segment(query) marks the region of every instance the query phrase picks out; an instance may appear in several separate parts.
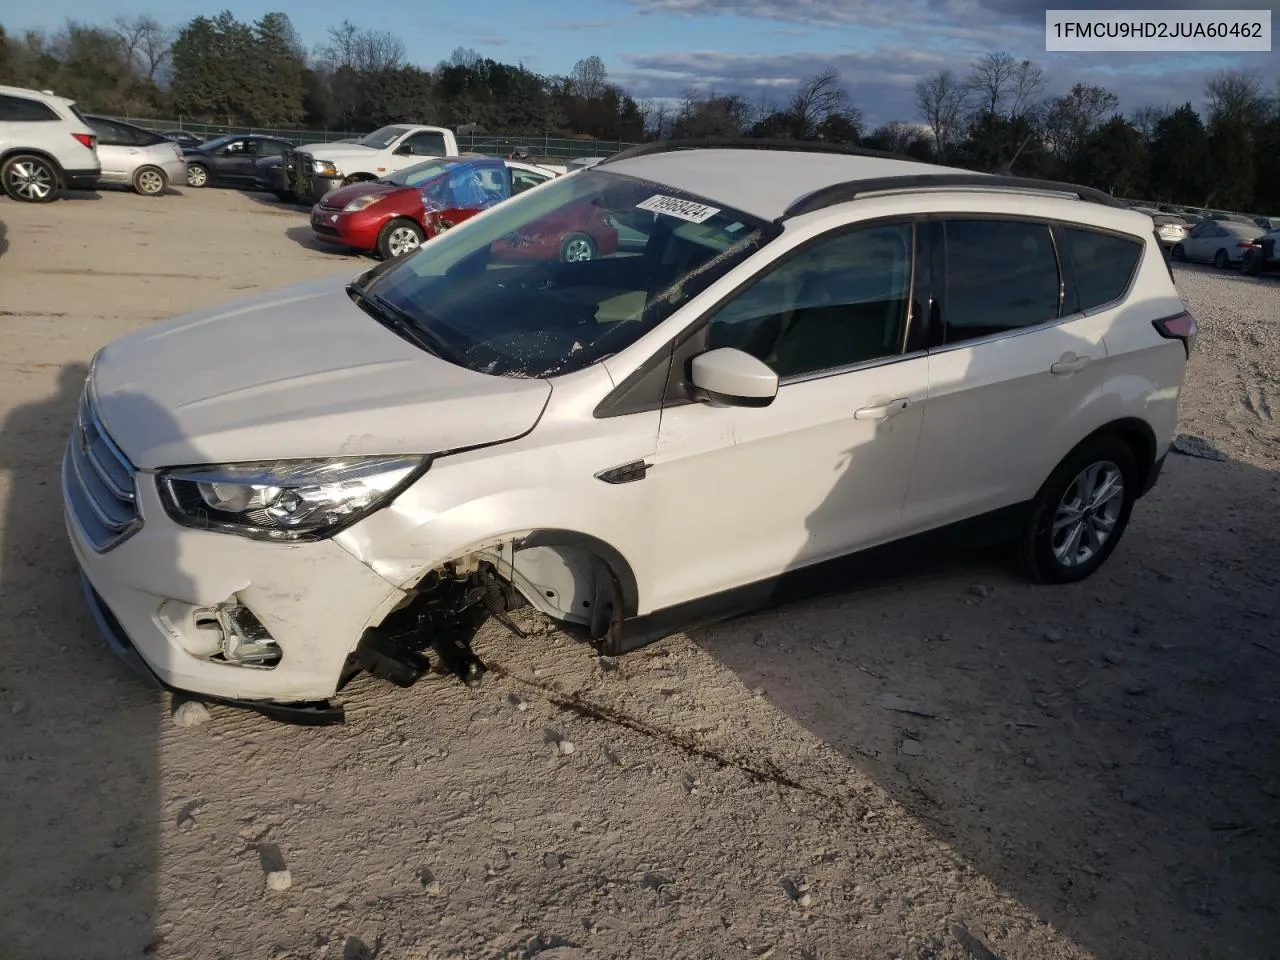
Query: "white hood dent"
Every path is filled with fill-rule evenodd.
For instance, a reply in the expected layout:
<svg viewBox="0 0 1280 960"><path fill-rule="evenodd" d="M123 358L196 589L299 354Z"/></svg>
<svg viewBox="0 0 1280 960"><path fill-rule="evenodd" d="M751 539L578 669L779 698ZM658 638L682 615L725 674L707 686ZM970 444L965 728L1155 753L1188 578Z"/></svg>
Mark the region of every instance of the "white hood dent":
<svg viewBox="0 0 1280 960"><path fill-rule="evenodd" d="M111 436L136 466L149 469L183 465L370 455L429 454L515 439L533 428L550 398L551 386L548 380L495 377L456 366L420 349L377 323L350 300L343 280L330 277L163 322L110 343L98 356L93 375L99 412Z"/></svg>

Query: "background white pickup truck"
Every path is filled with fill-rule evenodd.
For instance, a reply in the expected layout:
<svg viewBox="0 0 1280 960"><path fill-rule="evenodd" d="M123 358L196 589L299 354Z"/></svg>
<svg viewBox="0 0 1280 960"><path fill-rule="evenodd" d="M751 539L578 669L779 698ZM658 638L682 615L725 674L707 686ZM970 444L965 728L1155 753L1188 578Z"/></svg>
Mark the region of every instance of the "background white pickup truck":
<svg viewBox="0 0 1280 960"><path fill-rule="evenodd" d="M287 154L284 161L286 182L300 199L314 201L332 189L360 181L377 179L432 157L459 155L458 146L453 131L441 127L404 124L384 126L354 142L301 144Z"/></svg>

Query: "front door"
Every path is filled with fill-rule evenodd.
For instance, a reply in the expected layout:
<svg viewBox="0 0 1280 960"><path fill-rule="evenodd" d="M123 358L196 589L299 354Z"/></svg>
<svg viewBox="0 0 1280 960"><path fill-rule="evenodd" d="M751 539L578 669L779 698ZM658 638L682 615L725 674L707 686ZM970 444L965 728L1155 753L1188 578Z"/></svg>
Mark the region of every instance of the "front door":
<svg viewBox="0 0 1280 960"><path fill-rule="evenodd" d="M780 376L779 394L768 408L718 407L703 403L668 404L663 410L658 441L646 483L654 488L655 557L651 607L658 609L759 581L894 538L913 469L927 388L928 358L922 353L905 354L912 301L913 223L865 226L830 234L785 256L782 262L715 312L702 335L706 348L738 347L767 362Z"/></svg>

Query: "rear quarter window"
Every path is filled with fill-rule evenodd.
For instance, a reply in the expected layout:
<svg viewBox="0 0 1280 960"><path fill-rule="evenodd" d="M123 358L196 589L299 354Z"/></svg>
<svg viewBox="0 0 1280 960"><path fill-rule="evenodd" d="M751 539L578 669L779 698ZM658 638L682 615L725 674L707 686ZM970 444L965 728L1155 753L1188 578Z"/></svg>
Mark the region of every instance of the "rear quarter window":
<svg viewBox="0 0 1280 960"><path fill-rule="evenodd" d="M40 101L27 98L8 95L0 95L0 121L17 122L32 122L57 121L61 119L55 111L48 105Z"/></svg>
<svg viewBox="0 0 1280 960"><path fill-rule="evenodd" d="M1079 309L1088 310L1118 300L1127 290L1139 262L1144 246L1142 241L1079 227L1065 227L1062 234L1075 279Z"/></svg>

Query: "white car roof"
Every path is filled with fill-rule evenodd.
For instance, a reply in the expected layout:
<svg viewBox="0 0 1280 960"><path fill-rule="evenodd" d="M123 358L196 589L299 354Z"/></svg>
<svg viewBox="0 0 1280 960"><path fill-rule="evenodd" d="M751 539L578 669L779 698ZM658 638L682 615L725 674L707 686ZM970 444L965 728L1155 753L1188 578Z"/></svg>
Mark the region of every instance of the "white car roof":
<svg viewBox="0 0 1280 960"><path fill-rule="evenodd" d="M974 173L963 169L919 162L832 153L783 150L702 148L650 154L610 162L599 169L667 185L763 219L776 220L796 200L824 187L847 181L922 174Z"/></svg>

